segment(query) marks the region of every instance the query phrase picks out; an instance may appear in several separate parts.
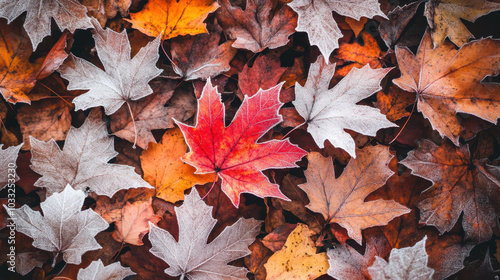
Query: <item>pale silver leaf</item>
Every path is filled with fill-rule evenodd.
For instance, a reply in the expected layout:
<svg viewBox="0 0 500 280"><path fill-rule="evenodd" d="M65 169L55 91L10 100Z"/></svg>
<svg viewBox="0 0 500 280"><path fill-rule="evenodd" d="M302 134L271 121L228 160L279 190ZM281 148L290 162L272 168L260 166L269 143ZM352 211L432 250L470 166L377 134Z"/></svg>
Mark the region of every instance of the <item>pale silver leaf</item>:
<svg viewBox="0 0 500 280"><path fill-rule="evenodd" d="M77 280L121 280L126 277L132 275L136 275L130 268L121 266L119 262L113 263L105 267L100 259L92 262L89 266L84 269L80 269L77 276Z"/></svg>
<svg viewBox="0 0 500 280"><path fill-rule="evenodd" d="M5 149L2 149L3 145L4 144L0 144L0 190L7 186L9 183L9 179L14 179L14 182L19 180L19 176L15 172L16 161L20 150L24 143L19 144L21 145L9 147Z"/></svg>

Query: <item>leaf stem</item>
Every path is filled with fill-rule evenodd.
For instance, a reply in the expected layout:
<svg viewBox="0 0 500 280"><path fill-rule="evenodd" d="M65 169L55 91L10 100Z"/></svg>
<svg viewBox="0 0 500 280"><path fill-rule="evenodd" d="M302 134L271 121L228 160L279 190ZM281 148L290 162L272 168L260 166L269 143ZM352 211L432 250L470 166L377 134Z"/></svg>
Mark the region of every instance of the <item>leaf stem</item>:
<svg viewBox="0 0 500 280"><path fill-rule="evenodd" d="M136 148L137 138L138 138L137 131L136 123L135 122L133 113L131 109L131 107L128 101L124 102L127 104L132 120L133 125L134 127L135 137L133 145L134 150Z"/></svg>
<svg viewBox="0 0 500 280"><path fill-rule="evenodd" d="M212 190L214 187L218 179L218 172L216 172L215 175L214 181L212 185L208 191L201 199L202 200L204 200Z"/></svg>
<svg viewBox="0 0 500 280"><path fill-rule="evenodd" d="M411 112L403 126L396 136L395 135L394 139L389 142L389 146L390 145L397 139L404 129L408 123L410 119L413 114L417 103L418 95L413 105Z"/></svg>
<svg viewBox="0 0 500 280"><path fill-rule="evenodd" d="M286 138L290 133L297 129L307 123L305 122L303 122L303 123L297 126L291 130L282 137L282 139Z"/></svg>

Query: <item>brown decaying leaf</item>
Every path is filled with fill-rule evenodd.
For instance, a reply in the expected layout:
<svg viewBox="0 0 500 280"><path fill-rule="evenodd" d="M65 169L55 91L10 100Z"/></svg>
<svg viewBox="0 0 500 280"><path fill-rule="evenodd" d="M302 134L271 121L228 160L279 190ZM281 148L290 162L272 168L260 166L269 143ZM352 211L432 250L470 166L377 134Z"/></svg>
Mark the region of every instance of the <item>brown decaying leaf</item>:
<svg viewBox="0 0 500 280"><path fill-rule="evenodd" d="M336 57L341 59L352 63L342 67L336 71L336 75L339 75L343 77L347 75L352 68L361 68L368 63L372 69L382 68L381 62L381 58L384 54L380 49L377 42L373 36L366 32L361 32L360 37L363 41L363 46L359 43L358 39L354 42L349 44L347 43L341 43Z"/></svg>
<svg viewBox="0 0 500 280"><path fill-rule="evenodd" d="M86 7L88 11L88 15L89 15L97 19L100 23L103 28L107 20L116 17L119 11L122 17L128 16L128 10L133 1L131 0L82 0L81 3Z"/></svg>
<svg viewBox="0 0 500 280"><path fill-rule="evenodd" d="M132 121L128 105L124 104L118 111L111 116L111 122L110 127L113 134L132 143L137 140L136 144L143 149L147 149L149 143L157 143L151 130L171 128L175 125L173 119L184 121L193 116L196 111L196 100L193 94L181 88L175 89L178 83L174 81L161 78L156 78L150 83L153 89L153 94L136 101L129 102L130 108L135 121Z"/></svg>
<svg viewBox="0 0 500 280"><path fill-rule="evenodd" d="M285 244L282 249L271 256L265 265L267 273L266 280L282 280L289 279L312 280L326 273L329 266L326 253L316 253L316 248L311 237L315 232L311 230L306 225L299 223L293 232L289 236Z"/></svg>
<svg viewBox="0 0 500 280"><path fill-rule="evenodd" d="M156 197L160 198L166 201L174 203L184 199L184 191L192 187L197 184L201 185L214 180L214 175L210 174L193 174L197 170L190 165L183 162L180 158L187 152L188 147L184 140L182 133L177 127L166 131L159 144L150 144L149 149L143 152L141 156L141 163L144 174L144 179L156 188Z"/></svg>
<svg viewBox="0 0 500 280"><path fill-rule="evenodd" d="M287 5L278 10L271 19L272 1L266 0L247 0L245 11L238 7L233 6L229 0L219 0L221 7L216 11L216 15L219 22L231 39L236 39L232 47L246 49L256 53L263 51L266 47L273 49L286 45L289 41L288 37L294 32L297 25L297 16Z"/></svg>
<svg viewBox="0 0 500 280"><path fill-rule="evenodd" d="M354 33L357 38L358 36L364 28L364 25L368 22L368 18L364 17L362 17L358 20L348 17L346 17L345 20L346 23L350 26Z"/></svg>
<svg viewBox="0 0 500 280"><path fill-rule="evenodd" d="M445 39L448 38L455 44L460 47L467 43L468 39L473 38L473 35L467 30L466 26L462 23L461 19L464 19L470 22L473 22L480 17L494 11L500 10L500 3L494 3L489 1L481 0L431 0L426 3L424 15L426 16L429 25L431 29L432 39L435 46L439 46L444 43Z"/></svg>
<svg viewBox="0 0 500 280"><path fill-rule="evenodd" d="M320 153L312 152L307 156L309 163L308 168L305 172L307 183L298 186L308 194L310 202L307 207L311 210L322 214L328 223L337 223L347 229L349 236L355 240L358 244L362 243L361 231L369 227L385 225L394 218L409 212L409 209L391 200L363 201L370 193L383 186L387 180L393 173L387 166L392 157L387 147L379 146L368 146L359 151L359 157L351 160L339 178L335 179L332 159L323 157Z"/></svg>
<svg viewBox="0 0 500 280"><path fill-rule="evenodd" d="M386 115L387 119L394 122L406 116L410 116L410 112L409 112L404 109L411 104L415 102L415 94L406 92L395 86L390 86L385 92L380 90L377 94L377 101L374 105L379 108L382 114Z"/></svg>
<svg viewBox="0 0 500 280"><path fill-rule="evenodd" d="M252 253L244 258L245 264L253 275L255 280L265 280L267 275L264 265L268 260L273 253L272 251L267 248L258 240L249 246L249 248Z"/></svg>
<svg viewBox="0 0 500 280"><path fill-rule="evenodd" d="M131 19L126 21L133 23L133 27L150 36L155 37L161 35L162 41L168 39L176 37L180 35L194 35L207 32L204 22L209 13L214 12L219 6L218 2L211 0L150 0L140 12L130 14Z"/></svg>
<svg viewBox="0 0 500 280"><path fill-rule="evenodd" d="M493 123L500 117L498 108L500 103L500 85L492 83L481 83L485 76L498 74L500 70L500 40L488 38L464 44L458 51L451 42L445 42L434 49L429 31L424 36L419 47L417 54L413 55L408 48L396 48L397 59L402 75L401 77L392 81L404 90L417 93L418 104L417 108L430 122L435 130L439 132L442 137L446 136L457 145L459 144L459 136L462 130L461 125L456 115L457 112L471 114Z"/></svg>
<svg viewBox="0 0 500 280"><path fill-rule="evenodd" d="M231 46L233 41L227 41L219 45L222 30L218 25L208 27L210 34L201 34L193 36L186 36L175 38L171 40L171 50L173 70L184 79L188 81L199 79L206 80L230 69L229 63L233 58L237 50Z"/></svg>
<svg viewBox="0 0 500 280"><path fill-rule="evenodd" d="M432 187L422 193L421 200L417 205L420 210L420 222L437 227L441 234L450 231L463 213L462 225L465 232L465 238L477 242L483 242L489 240L493 233L492 228L496 223L496 219L500 214L500 170L498 166L489 165L487 159L477 160L471 160L468 145L462 145L456 148L450 141L445 141L439 146L428 140L423 140L417 150L412 151L401 163L412 170L412 174L424 178L433 182Z"/></svg>
<svg viewBox="0 0 500 280"><path fill-rule="evenodd" d="M265 236L262 240L262 244L274 252L281 250L291 232L295 229L297 225L295 224L286 223L282 225L273 230L272 232Z"/></svg>
<svg viewBox="0 0 500 280"><path fill-rule="evenodd" d="M139 246L144 245L142 238L148 233L150 228L149 223L156 225L161 218L160 216L155 215L152 206L152 197L148 201L129 203L128 201L126 204L121 210L121 218L115 222L115 230L112 235L114 239L120 242Z"/></svg>
<svg viewBox="0 0 500 280"><path fill-rule="evenodd" d="M380 22L379 29L381 37L384 41L387 47L392 48L398 41L401 35L408 24L415 14L418 8L423 1L424 0L420 0L406 5L401 7L401 6L396 7L396 8L388 13L388 20Z"/></svg>
<svg viewBox="0 0 500 280"><path fill-rule="evenodd" d="M47 99L35 102L31 105L23 105L18 111L16 118L18 120L23 138L24 145L22 150L30 150L31 148L29 137L31 136L36 138L41 141L49 141L51 138L57 141L64 140L71 126L71 117L70 112L72 108L72 104L60 99Z"/></svg>
<svg viewBox="0 0 500 280"><path fill-rule="evenodd" d="M260 89L266 90L274 86L278 83L286 68L281 66L278 52L270 52L266 54L258 56L251 68L246 64L238 76L238 85L242 95L238 95L242 101L245 95L249 97L255 95L258 91Z"/></svg>

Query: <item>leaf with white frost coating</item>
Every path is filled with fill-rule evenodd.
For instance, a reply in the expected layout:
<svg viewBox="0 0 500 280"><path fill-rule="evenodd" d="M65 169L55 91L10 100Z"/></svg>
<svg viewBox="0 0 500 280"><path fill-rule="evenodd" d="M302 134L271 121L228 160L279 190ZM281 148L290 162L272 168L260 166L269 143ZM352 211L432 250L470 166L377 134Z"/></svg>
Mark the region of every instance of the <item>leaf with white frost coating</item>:
<svg viewBox="0 0 500 280"><path fill-rule="evenodd" d="M190 280L218 279L225 280L246 279L247 269L228 265L227 263L250 254L249 245L255 241L255 237L260 231L261 222L253 219L245 219L241 218L235 223L228 227L209 244L207 244L208 237L217 221L212 216L212 207L205 204L201 199L196 189L192 188L191 193L185 196L183 205L175 208L179 229L179 239L178 243L170 233L150 223L150 228L149 238L152 244L151 253L166 262L170 267L165 270L167 275L186 277Z"/></svg>
<svg viewBox="0 0 500 280"><path fill-rule="evenodd" d="M327 89L335 71L335 64L327 65L320 56L315 63L311 64L307 81L304 87L297 82L295 86L296 99L293 103L298 112L306 121L308 125L307 129L319 147L323 149L325 140L329 140L333 146L343 149L355 158L355 143L351 136L343 129L349 129L365 135L374 136L379 129L396 126L380 113L379 109L363 105L355 104L381 90L380 82L392 68L371 69L369 65L365 65L362 69L354 68L332 89Z"/></svg>
<svg viewBox="0 0 500 280"><path fill-rule="evenodd" d="M77 280L121 280L128 276L136 274L129 268L121 266L119 262L113 263L105 267L100 259L92 262L89 266L84 269L80 269L77 276Z"/></svg>
<svg viewBox="0 0 500 280"><path fill-rule="evenodd" d="M14 179L15 181L19 180L19 176L11 171L9 170L15 170L16 161L20 150L24 143L19 144L21 145L9 147L5 149L2 149L3 145L4 144L0 144L0 190L7 186L9 182L9 179ZM15 178L11 177L15 175ZM11 174L10 176L9 178L9 174Z"/></svg>

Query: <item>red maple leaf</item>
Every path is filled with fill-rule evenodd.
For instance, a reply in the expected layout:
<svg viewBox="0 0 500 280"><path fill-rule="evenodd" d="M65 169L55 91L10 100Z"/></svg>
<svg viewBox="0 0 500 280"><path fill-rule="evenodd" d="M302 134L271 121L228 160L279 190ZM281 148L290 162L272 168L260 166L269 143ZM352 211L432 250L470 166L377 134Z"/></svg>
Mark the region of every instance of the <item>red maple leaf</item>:
<svg viewBox="0 0 500 280"><path fill-rule="evenodd" d="M246 97L230 125L225 128L225 120L224 107L220 100L220 95L208 79L198 103L197 125L193 127L177 122L183 133L190 150L182 159L197 169L196 174L205 174L215 172L222 180L221 186L222 190L231 200L234 205L238 207L240 194L246 192L261 197L275 197L289 200L279 189L278 184L272 184L262 171L271 168L287 168L298 167L295 163L308 153L286 140L272 140L257 144L258 139L275 125L282 121L282 117L277 113L282 103L278 100L281 84L266 90L260 90L250 98Z"/></svg>

